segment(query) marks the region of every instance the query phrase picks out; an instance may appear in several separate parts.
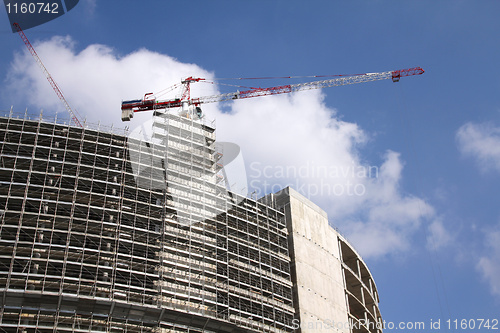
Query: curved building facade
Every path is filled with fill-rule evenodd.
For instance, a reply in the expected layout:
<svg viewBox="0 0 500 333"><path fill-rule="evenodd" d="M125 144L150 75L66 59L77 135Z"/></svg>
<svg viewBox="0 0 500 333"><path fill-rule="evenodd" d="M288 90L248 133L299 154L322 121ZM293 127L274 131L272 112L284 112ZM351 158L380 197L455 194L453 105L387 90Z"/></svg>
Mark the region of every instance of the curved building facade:
<svg viewBox="0 0 500 333"><path fill-rule="evenodd" d="M302 312L322 319L354 321L367 317L379 322L378 298L371 274L351 246L339 234L325 253L317 257L321 261L301 267L297 260L307 262L310 258L305 257L298 236L305 222L289 211L298 196L286 191L254 200L226 191L221 162L223 152L215 148L215 126L178 115L158 112L154 116L152 136L145 141L124 133L71 126L49 121L0 117L0 332L203 332L308 332ZM312 295L302 294L300 285L304 268L320 270L332 260L339 263L332 272L322 272L322 279L308 281L335 311L325 312L304 301ZM375 328L362 326L342 332L378 332ZM334 231L326 222L325 230Z"/></svg>
<svg viewBox="0 0 500 333"><path fill-rule="evenodd" d="M289 248L291 259L291 270L293 285L293 300L296 311L293 321L292 329L302 332L380 333L382 329L382 319L378 305L379 301L377 288L371 274L362 258L339 231L329 226L327 214L315 204L291 188L286 188L274 195L278 204L285 212L289 233Z"/></svg>

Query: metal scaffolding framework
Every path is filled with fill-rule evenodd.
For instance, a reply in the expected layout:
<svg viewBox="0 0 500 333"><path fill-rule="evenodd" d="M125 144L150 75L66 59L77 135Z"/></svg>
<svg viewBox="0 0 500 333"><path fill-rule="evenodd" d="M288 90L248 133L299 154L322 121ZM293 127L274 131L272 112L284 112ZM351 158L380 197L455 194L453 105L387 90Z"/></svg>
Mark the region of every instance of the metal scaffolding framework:
<svg viewBox="0 0 500 333"><path fill-rule="evenodd" d="M294 313L285 217L270 196L260 200L252 200L227 191L221 179L220 153L215 150L215 127L171 113L156 112L151 141L144 141L110 131L83 128L37 119L0 117L0 332L52 332L56 331L160 332L291 332Z"/></svg>

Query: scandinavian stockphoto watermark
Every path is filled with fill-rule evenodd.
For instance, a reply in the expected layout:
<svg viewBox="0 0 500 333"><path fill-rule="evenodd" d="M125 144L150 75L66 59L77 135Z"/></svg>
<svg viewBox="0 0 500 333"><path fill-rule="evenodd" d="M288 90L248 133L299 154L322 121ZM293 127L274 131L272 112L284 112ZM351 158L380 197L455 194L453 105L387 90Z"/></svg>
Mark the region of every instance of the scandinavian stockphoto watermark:
<svg viewBox="0 0 500 333"><path fill-rule="evenodd" d="M295 331L297 329L318 330L323 331L327 330L338 331L351 331L360 329L377 330L388 330L425 331L430 331L451 330L455 331L486 330L499 330L499 319L495 318L490 318L446 319L441 319L431 319L424 321L404 321L396 322L383 320L379 321L373 321L369 319L349 320L344 322L331 319L311 321L301 321L297 319L292 320L292 327Z"/></svg>
<svg viewBox="0 0 500 333"><path fill-rule="evenodd" d="M386 322L378 322L372 321L368 319L362 319L355 321L350 319L347 321L336 321L332 319L321 320L311 321L301 321L298 319L294 319L292 322L292 327L294 330L301 329L314 330L318 330L325 331L323 330L344 331L349 331L358 330L364 328L382 330L386 327Z"/></svg>
<svg viewBox="0 0 500 333"><path fill-rule="evenodd" d="M378 178L379 170L378 166L372 166L360 165L353 161L347 165L328 165L320 164L310 161L308 161L300 165L271 165L258 162L250 162L248 175L250 188L257 197L269 193L276 192L287 186L293 187L297 191L302 194L309 197L318 195L325 196L362 196L366 194L366 183L368 179L373 179Z"/></svg>

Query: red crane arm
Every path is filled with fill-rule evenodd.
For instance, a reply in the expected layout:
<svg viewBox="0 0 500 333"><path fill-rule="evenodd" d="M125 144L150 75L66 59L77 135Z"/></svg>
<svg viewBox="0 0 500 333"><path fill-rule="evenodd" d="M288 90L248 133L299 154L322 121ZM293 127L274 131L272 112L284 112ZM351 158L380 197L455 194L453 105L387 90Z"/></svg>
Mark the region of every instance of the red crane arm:
<svg viewBox="0 0 500 333"><path fill-rule="evenodd" d="M52 77L46 68L25 34L18 23L14 23L13 25L25 44L31 54L34 58L46 77L55 92L64 105L66 109L70 114L74 123L80 127L83 127L81 123L69 105L57 84Z"/></svg>
<svg viewBox="0 0 500 333"><path fill-rule="evenodd" d="M295 92L306 90L326 88L326 87L339 86L360 83L387 79L392 78L393 82L398 82L400 77L423 74L424 70L418 66L414 68L376 73L370 73L353 75L327 80L323 80L304 83L287 85L265 88L257 88L239 92L217 95L203 97L192 99L190 104L198 105L199 104L224 101L235 99L240 99L263 96Z"/></svg>
<svg viewBox="0 0 500 333"><path fill-rule="evenodd" d="M305 90L318 89L335 86L339 86L381 80L390 79L397 83L401 77L424 74L424 70L418 66L414 68L406 69L376 73L371 73L343 76L334 79L315 81L304 83L295 84L263 88L254 88L247 90L190 99L189 94L189 84L192 82L197 82L204 79L189 78L181 82L186 85L182 98L160 101L149 99L126 101L122 102L122 120L126 121L133 117L133 112L180 107L184 104L195 105L256 97L296 92Z"/></svg>

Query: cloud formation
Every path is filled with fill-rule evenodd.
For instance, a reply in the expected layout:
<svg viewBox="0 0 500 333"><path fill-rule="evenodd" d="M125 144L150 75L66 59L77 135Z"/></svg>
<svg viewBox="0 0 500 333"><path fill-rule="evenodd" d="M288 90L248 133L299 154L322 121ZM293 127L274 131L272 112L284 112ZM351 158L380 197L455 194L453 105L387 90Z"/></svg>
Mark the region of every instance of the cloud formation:
<svg viewBox="0 0 500 333"><path fill-rule="evenodd" d="M434 208L424 200L412 195L404 195L398 187L402 176L403 165L398 154L389 150L385 155L385 160L380 169L379 178L371 179L367 184L367 193L354 208L358 218L350 220L347 216L347 222L344 228L348 233L349 237L365 257L375 257L409 250L412 246L412 236L421 226L422 222L432 219L435 215Z"/></svg>
<svg viewBox="0 0 500 333"><path fill-rule="evenodd" d="M430 251L435 251L440 249L451 244L454 239L456 235L451 233L450 231L445 228L443 221L440 218L436 218L428 227L427 233L427 246Z"/></svg>
<svg viewBox="0 0 500 333"><path fill-rule="evenodd" d="M500 127L495 127L489 123L485 123L477 124L469 122L460 127L457 132L456 137L459 149L465 156L473 157L477 161L478 165L483 172L492 169L500 172Z"/></svg>
<svg viewBox="0 0 500 333"><path fill-rule="evenodd" d="M456 138L459 149L463 155L473 158L482 172L493 170L500 172L500 127L496 127L490 123L476 123L468 122L459 128L456 134ZM495 227L485 231L483 237L484 237L485 255L480 256L476 268L481 274L485 280L489 283L492 294L500 296L500 281L498 277L500 276L500 224Z"/></svg>
<svg viewBox="0 0 500 333"><path fill-rule="evenodd" d="M500 278L499 280L500 272L500 224L493 230L489 230L485 235L485 239L486 251L487 255L480 257L477 267L479 271L488 282L490 286L492 293L500 297Z"/></svg>
<svg viewBox="0 0 500 333"><path fill-rule="evenodd" d="M94 13L97 6L97 0L86 0L82 1L85 7L88 14L92 14Z"/></svg>
<svg viewBox="0 0 500 333"><path fill-rule="evenodd" d="M358 149L368 141L368 136L358 125L342 121L336 116L337 112L324 105L321 90L301 93L234 102L231 113L218 116L218 129L233 129L223 131L224 140L238 142L245 155L251 191L256 191L257 195L276 191L285 186L291 186L327 211L332 223L339 227L355 245L364 257L375 257L407 250L412 246L411 237L423 221L434 216L434 209L422 199L411 195L404 195L399 188L403 170L403 163L398 153L391 151L385 152L381 166L365 164Z"/></svg>
<svg viewBox="0 0 500 333"><path fill-rule="evenodd" d="M400 188L404 165L399 154L389 150L381 153L382 165L370 165L361 157L359 148L368 143L370 138L357 124L341 121L336 110L324 105L324 93L320 89L293 94L233 101L224 113L217 105L207 105L203 108L208 117L217 119L218 140L234 142L240 146L246 162L250 192L257 197L289 185L312 200L328 213L332 223L342 229L364 257L377 257L408 250L412 243L412 236L425 220L431 220L435 214L433 207L423 199L403 192ZM215 74L194 64L183 63L171 57L144 49L121 56L108 46L91 45L78 52L70 37L57 37L50 40L36 44L37 51L62 89L71 105L90 121L120 125L120 103L122 99L141 98L143 93L160 90L177 83L182 77L195 76L211 79ZM8 73L4 98L17 107L16 101L24 101L32 108L66 112L29 54L25 52L13 61ZM200 84L193 85L192 96L216 95L217 86ZM136 128L152 116L146 112L135 116L128 125Z"/></svg>
<svg viewBox="0 0 500 333"><path fill-rule="evenodd" d="M54 37L47 41L34 43L35 49L63 93L70 106L80 114L82 119L86 118L92 122L121 125L120 105L122 100L142 98L144 93L156 92L179 82L179 78L185 78L192 75L210 79L214 75L194 64L182 63L171 57L143 49L123 56L118 56L113 49L105 45L93 44L78 52L76 50L77 44L69 37ZM66 117L66 111L28 51L24 50L22 54L15 57L8 72L5 84L6 88L2 93L3 99L9 101L16 108L33 108L38 111L41 107L48 112L58 111L62 117ZM217 93L212 85L205 85L203 92L208 94ZM195 94L198 87L192 87ZM27 104L19 105L21 101Z"/></svg>

